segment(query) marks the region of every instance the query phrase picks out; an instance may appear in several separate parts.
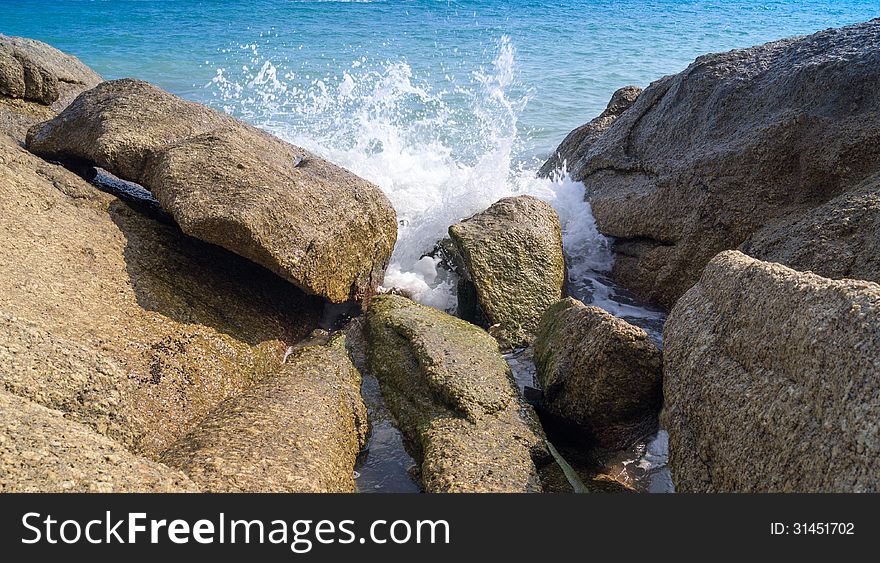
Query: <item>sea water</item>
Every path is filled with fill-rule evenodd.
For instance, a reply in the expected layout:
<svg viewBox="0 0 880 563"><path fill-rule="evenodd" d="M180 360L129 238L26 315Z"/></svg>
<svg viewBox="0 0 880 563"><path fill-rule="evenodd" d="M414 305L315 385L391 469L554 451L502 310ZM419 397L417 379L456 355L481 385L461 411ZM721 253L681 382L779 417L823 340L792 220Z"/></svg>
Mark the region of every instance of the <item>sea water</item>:
<svg viewBox="0 0 880 563"><path fill-rule="evenodd" d="M76 55L106 78L135 77L148 80L184 97L215 106L341 164L380 186L394 205L399 219L399 238L384 284L408 290L421 302L452 311L456 303L451 279L438 274L436 260L425 256L454 223L511 194L530 193L551 202L561 216L574 294L645 325L657 335L657 312L630 305L602 275L612 264L607 241L597 232L581 186L563 177L554 181L535 179L534 171L568 131L599 114L614 90L629 83L644 87L661 76L681 70L698 55L865 20L880 15L878 0L715 0L581 0L534 2L525 0L435 1L378 0L357 2L274 0L0 0L0 32L43 40Z"/></svg>
<svg viewBox="0 0 880 563"><path fill-rule="evenodd" d="M399 221L399 237L383 285L404 289L425 304L451 311L455 309L454 281L429 254L451 225L508 195L531 194L550 202L561 216L572 294L642 326L659 342L664 314L648 305L633 300L606 278L613 261L608 240L597 231L582 186L563 176L550 180L536 178L534 171L569 131L599 114L616 88L631 84L644 87L661 76L682 70L697 56L880 17L879 0L573 0L553 2L518 0L451 1L137 0L0 0L0 33L38 38L78 57L106 78L136 77L241 118L350 169L378 185L393 202ZM665 463L665 433L661 435L614 460L615 468L633 478L647 476L640 487L650 490L672 489ZM408 490L405 453L376 457L362 469L371 486ZM523 385L529 373L528 361L513 355L509 359ZM390 426L375 451L387 446L400 452L399 437Z"/></svg>

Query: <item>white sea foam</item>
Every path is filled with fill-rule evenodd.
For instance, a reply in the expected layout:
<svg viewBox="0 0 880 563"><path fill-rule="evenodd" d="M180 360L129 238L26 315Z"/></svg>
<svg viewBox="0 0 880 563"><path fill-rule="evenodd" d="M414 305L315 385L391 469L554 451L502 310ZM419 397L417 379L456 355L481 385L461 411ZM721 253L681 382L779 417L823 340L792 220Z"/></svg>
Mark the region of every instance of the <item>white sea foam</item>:
<svg viewBox="0 0 880 563"><path fill-rule="evenodd" d="M531 95L517 80L515 47L506 35L500 39L491 62L466 74L449 73L441 89L420 80L407 61L372 61L365 55L322 74L306 68L278 68L260 53L256 45L242 45L250 60L233 74L221 67L209 86L221 107L351 170L381 187L395 208L399 221L398 240L383 285L403 289L425 304L448 310L455 309L454 280L438 270L437 260L424 256L445 236L450 225L486 208L502 197L528 193L551 203L560 215L572 284L578 296L595 302L616 314L638 317L650 312L614 301L614 289L597 274L609 270L613 261L608 240L597 231L582 185L564 176L554 180L535 178L537 161L520 157L525 142L517 122Z"/></svg>

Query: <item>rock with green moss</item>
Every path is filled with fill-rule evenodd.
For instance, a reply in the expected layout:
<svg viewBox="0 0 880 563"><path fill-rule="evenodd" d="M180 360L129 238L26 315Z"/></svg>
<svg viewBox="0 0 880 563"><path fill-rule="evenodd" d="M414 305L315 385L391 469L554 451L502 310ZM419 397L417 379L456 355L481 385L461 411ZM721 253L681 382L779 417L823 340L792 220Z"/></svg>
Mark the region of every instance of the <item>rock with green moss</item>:
<svg viewBox="0 0 880 563"><path fill-rule="evenodd" d="M58 116L28 130L27 149L41 156L79 166L92 164L149 189L187 234L225 248L266 267L305 291L338 302L367 299L379 284L396 240L396 217L393 207L378 187L321 158L221 112L182 99L145 82L127 79L104 82L79 96Z"/></svg>
<svg viewBox="0 0 880 563"><path fill-rule="evenodd" d="M574 426L585 438L608 448L622 448L656 430L661 403L662 355L645 331L597 307L588 306L572 298L566 298L548 309L541 322L535 342L535 359L538 379L544 390L544 406L549 413L563 422Z"/></svg>
<svg viewBox="0 0 880 563"><path fill-rule="evenodd" d="M408 440L415 458L420 460L423 485L429 492L530 492L543 490L538 468L550 462L543 434L531 408L522 402L515 388L510 371L494 339L481 329L467 322L400 296L382 295L374 298L368 313L369 362L372 371L379 380L385 400Z"/></svg>
<svg viewBox="0 0 880 563"><path fill-rule="evenodd" d="M353 471L358 452L365 445L368 428L366 408L360 394L361 375L348 357L343 336L336 336L328 344L307 346L294 351L277 372L238 395L223 402L192 431L167 450L160 458L167 465L181 469L205 491L220 492L349 492L355 490Z"/></svg>
<svg viewBox="0 0 880 563"><path fill-rule="evenodd" d="M484 211L449 228L449 233L460 256L463 267L460 272L463 280L459 287L460 300L472 313L462 315L470 320L485 323L504 349L529 343L544 311L562 297L566 276L560 224L557 214L549 204L531 196L517 196L500 200Z"/></svg>

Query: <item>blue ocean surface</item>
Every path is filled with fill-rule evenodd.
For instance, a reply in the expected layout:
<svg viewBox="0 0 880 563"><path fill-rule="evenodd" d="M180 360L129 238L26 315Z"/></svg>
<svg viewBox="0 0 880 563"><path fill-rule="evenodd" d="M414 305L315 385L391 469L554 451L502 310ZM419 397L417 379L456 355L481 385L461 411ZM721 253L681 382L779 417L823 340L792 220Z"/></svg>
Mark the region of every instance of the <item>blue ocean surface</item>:
<svg viewBox="0 0 880 563"><path fill-rule="evenodd" d="M107 79L133 77L150 81L178 95L224 110L350 169L380 186L396 207L400 235L383 284L407 290L418 301L451 311L455 308L454 281L428 254L452 224L511 194L530 193L551 202L561 218L572 293L646 328L659 341L663 312L633 300L606 278L612 263L609 241L597 231L582 185L564 177L548 180L534 177L539 165L569 131L599 114L616 88L632 84L644 87L660 77L681 71L697 56L864 21L880 16L879 0L565 0L551 3L522 0L366 0L362 1L234 0L0 0L0 33L36 38L77 56ZM362 489L412 490L406 470L413 461L404 454L397 430L380 425L370 451L397 451L362 467ZM648 475L640 488L668 492L672 485L665 467L666 434L662 434L614 462L619 473ZM521 384L532 378L528 361L511 358Z"/></svg>
<svg viewBox="0 0 880 563"><path fill-rule="evenodd" d="M231 0L0 0L0 33L37 38L76 55L106 78L135 77L150 81L182 96L203 101L211 98L205 87L220 67L238 76L243 66L271 60L295 86L307 89L318 78L330 86L357 62L371 66L403 61L412 69L413 81L438 92L469 82L472 73L491 64L500 38L508 35L516 51L516 72L520 93L529 93L530 101L521 116L520 126L531 131L532 145L549 151L567 132L600 111L615 88L628 84L644 86L664 75L680 71L698 55L742 47L880 17L880 3L875 0L567 0L552 3L523 0L367 0L357 1Z"/></svg>
<svg viewBox="0 0 880 563"><path fill-rule="evenodd" d="M392 200L402 224L388 283L407 287L426 302L450 308L448 287L435 279L432 265L422 258L452 223L511 193L528 192L551 200L567 225L567 250L586 267L601 270L611 260L593 226L580 220L586 211L574 185L541 183L532 177L539 164L569 131L600 113L615 89L630 83L644 87L664 75L681 71L697 56L880 17L878 0L565 0L553 3L522 0L367 0L363 1L229 0L0 0L0 32L43 40L78 57L108 79L130 77L145 79L181 96L225 110L348 167L382 187Z"/></svg>

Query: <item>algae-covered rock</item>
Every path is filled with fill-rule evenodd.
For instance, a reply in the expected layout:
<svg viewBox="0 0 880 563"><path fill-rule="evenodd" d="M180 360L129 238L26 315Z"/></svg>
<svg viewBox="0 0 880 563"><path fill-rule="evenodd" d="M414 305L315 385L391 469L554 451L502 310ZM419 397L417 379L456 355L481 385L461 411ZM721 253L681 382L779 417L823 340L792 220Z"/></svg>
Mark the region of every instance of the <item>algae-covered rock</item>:
<svg viewBox="0 0 880 563"><path fill-rule="evenodd" d="M461 274L466 285L459 289L461 302L468 302L468 294L475 295L481 317L490 328L490 333L497 337L503 347L515 347L530 342L544 311L561 298L566 278L561 229L557 214L549 204L531 196L518 196L501 199L486 210L450 227L449 233L461 258L464 270Z"/></svg>
<svg viewBox="0 0 880 563"><path fill-rule="evenodd" d="M227 251L184 235L174 225L158 221L87 183L77 175L26 152L10 138L0 134L0 339L0 387L60 411L138 452L153 455L166 448L218 404L279 367L287 347L309 333L317 324L323 304L265 269Z"/></svg>
<svg viewBox="0 0 880 563"><path fill-rule="evenodd" d="M365 443L368 431L367 412L360 394L361 376L349 358L343 337L335 337L329 344L304 347L292 353L276 372L239 395L223 402L194 429L165 452L159 459L170 466L180 468L205 491L220 492L342 492L355 490L353 475L356 456Z"/></svg>
<svg viewBox="0 0 880 563"><path fill-rule="evenodd" d="M44 43L31 39L0 34L0 132L6 132L19 141L23 141L28 127L38 122L48 119L63 108L79 93L98 84L102 80L99 76L73 56L64 53Z"/></svg>
<svg viewBox="0 0 880 563"><path fill-rule="evenodd" d="M535 343L535 359L538 379L544 390L544 406L548 412L565 423L572 425L603 447L621 449L656 430L661 403L662 355L645 331L595 306L587 306L571 297L558 302L544 314Z"/></svg>
<svg viewBox="0 0 880 563"><path fill-rule="evenodd" d="M706 268L700 281L677 302L664 329L664 426L669 430L670 466L677 491L692 492L880 492L880 288L880 284L851 280L832 280L728 251L717 255Z"/></svg>
<svg viewBox="0 0 880 563"><path fill-rule="evenodd" d="M435 309L417 304L401 296L384 295L373 298L368 314L369 359L371 369L380 382L384 398L420 463L424 488L430 492L529 492L542 490L536 465L546 464L549 457L542 432L530 407L521 402L513 383L512 376L495 340L476 326Z"/></svg>
<svg viewBox="0 0 880 563"><path fill-rule="evenodd" d="M77 422L66 419L61 412L50 409L0 389L0 492L195 492L199 489L181 472L130 453L123 446Z"/></svg>
<svg viewBox="0 0 880 563"><path fill-rule="evenodd" d="M216 110L182 99L144 82L125 79L105 82L83 94L54 119L30 129L27 140L28 149L44 157L79 165L92 164L149 189L187 234L225 248L262 265L308 292L336 302L367 299L381 280L396 239L396 217L391 204L379 188L334 164Z"/></svg>

